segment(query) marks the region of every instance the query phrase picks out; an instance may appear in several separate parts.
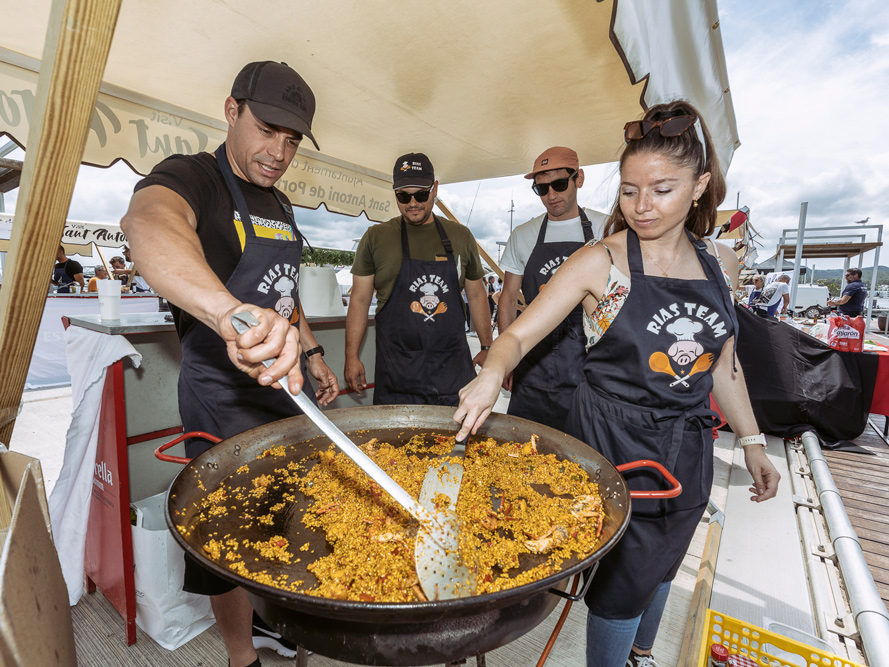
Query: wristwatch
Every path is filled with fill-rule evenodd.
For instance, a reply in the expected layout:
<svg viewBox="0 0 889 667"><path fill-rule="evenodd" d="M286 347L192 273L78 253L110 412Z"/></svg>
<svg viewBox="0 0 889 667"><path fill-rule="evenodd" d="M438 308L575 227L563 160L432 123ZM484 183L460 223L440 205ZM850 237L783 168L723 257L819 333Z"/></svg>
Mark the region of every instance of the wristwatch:
<svg viewBox="0 0 889 667"><path fill-rule="evenodd" d="M306 358L316 354L320 354L323 358L324 354L324 348L320 345L305 351Z"/></svg>
<svg viewBox="0 0 889 667"><path fill-rule="evenodd" d="M767 448L767 443L766 438L764 434L760 433L755 435L740 437L739 440L739 444L743 447L756 444L761 445L765 451Z"/></svg>

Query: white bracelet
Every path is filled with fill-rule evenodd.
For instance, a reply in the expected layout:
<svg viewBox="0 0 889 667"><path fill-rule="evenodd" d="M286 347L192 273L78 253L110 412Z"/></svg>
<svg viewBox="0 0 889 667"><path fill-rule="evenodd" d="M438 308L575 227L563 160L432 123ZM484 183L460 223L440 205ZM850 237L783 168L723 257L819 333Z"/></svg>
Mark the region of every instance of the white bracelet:
<svg viewBox="0 0 889 667"><path fill-rule="evenodd" d="M755 435L741 437L738 439L740 446L745 447L751 445L757 444L762 446L764 450L767 449L767 443L766 438L764 434L760 433Z"/></svg>

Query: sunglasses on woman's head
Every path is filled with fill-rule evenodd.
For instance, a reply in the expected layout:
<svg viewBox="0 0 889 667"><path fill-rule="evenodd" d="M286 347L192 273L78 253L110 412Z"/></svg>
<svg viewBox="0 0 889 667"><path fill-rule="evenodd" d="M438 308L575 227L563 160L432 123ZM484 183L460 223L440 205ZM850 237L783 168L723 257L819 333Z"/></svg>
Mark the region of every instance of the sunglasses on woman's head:
<svg viewBox="0 0 889 667"><path fill-rule="evenodd" d="M411 193L400 191L395 192L395 196L398 202L402 204L409 204L412 198L416 200L419 203L423 203L427 202L431 193L431 188L427 190L421 190Z"/></svg>
<svg viewBox="0 0 889 667"><path fill-rule="evenodd" d="M625 141L628 143L635 140L640 140L656 128L659 132L660 136L667 138L680 136L696 124L697 117L691 116L677 116L672 118L659 121L654 121L640 120L628 122L624 128Z"/></svg>
<svg viewBox="0 0 889 667"><path fill-rule="evenodd" d="M557 192L563 192L567 190L570 180L576 177L577 171L575 170L566 177L552 181L548 183L534 183L531 187L535 194L542 197L548 194L550 187Z"/></svg>

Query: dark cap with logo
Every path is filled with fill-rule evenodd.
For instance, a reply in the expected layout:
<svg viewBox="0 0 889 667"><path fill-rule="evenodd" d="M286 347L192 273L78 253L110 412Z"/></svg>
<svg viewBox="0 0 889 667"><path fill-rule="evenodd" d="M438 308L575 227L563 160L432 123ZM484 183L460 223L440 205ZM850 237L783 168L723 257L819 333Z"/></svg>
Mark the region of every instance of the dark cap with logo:
<svg viewBox="0 0 889 667"><path fill-rule="evenodd" d="M393 173L393 190L411 187L428 188L434 184L435 179L433 166L427 155L420 153L410 153L399 157L394 166Z"/></svg>
<svg viewBox="0 0 889 667"><path fill-rule="evenodd" d="M321 150L310 130L315 108L315 98L311 89L301 76L286 64L272 61L262 61L248 64L238 74L232 87L231 96L237 100L244 99L255 116L267 124L292 130L309 137L317 149Z"/></svg>

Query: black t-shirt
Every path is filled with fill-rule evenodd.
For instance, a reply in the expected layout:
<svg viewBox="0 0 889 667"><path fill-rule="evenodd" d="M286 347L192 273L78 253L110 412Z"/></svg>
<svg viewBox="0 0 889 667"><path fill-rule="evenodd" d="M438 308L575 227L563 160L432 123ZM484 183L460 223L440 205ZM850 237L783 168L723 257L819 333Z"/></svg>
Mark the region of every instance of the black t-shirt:
<svg viewBox="0 0 889 667"><path fill-rule="evenodd" d="M242 255L245 237L241 221L214 155L207 152L194 155L174 155L157 164L150 174L136 184L134 192L152 185L162 185L182 196L194 212L197 222L196 231L209 266L222 282L226 283L234 271ZM287 220L283 209L271 188L261 188L236 176L250 212L255 234L261 237L294 240L293 231ZM170 305L180 339L195 320L192 316ZM282 198L289 204L289 200L281 193Z"/></svg>
<svg viewBox="0 0 889 667"><path fill-rule="evenodd" d="M838 309L841 314L852 316L857 316L862 313L867 293L867 289L861 280L857 280L847 284L842 292L841 296L850 296L849 301L839 306Z"/></svg>
<svg viewBox="0 0 889 667"><path fill-rule="evenodd" d="M75 260L69 259L65 262L59 262L55 265L55 269L63 269L69 280L61 280L59 285L66 285L74 282L74 276L83 273L83 268L81 264Z"/></svg>

